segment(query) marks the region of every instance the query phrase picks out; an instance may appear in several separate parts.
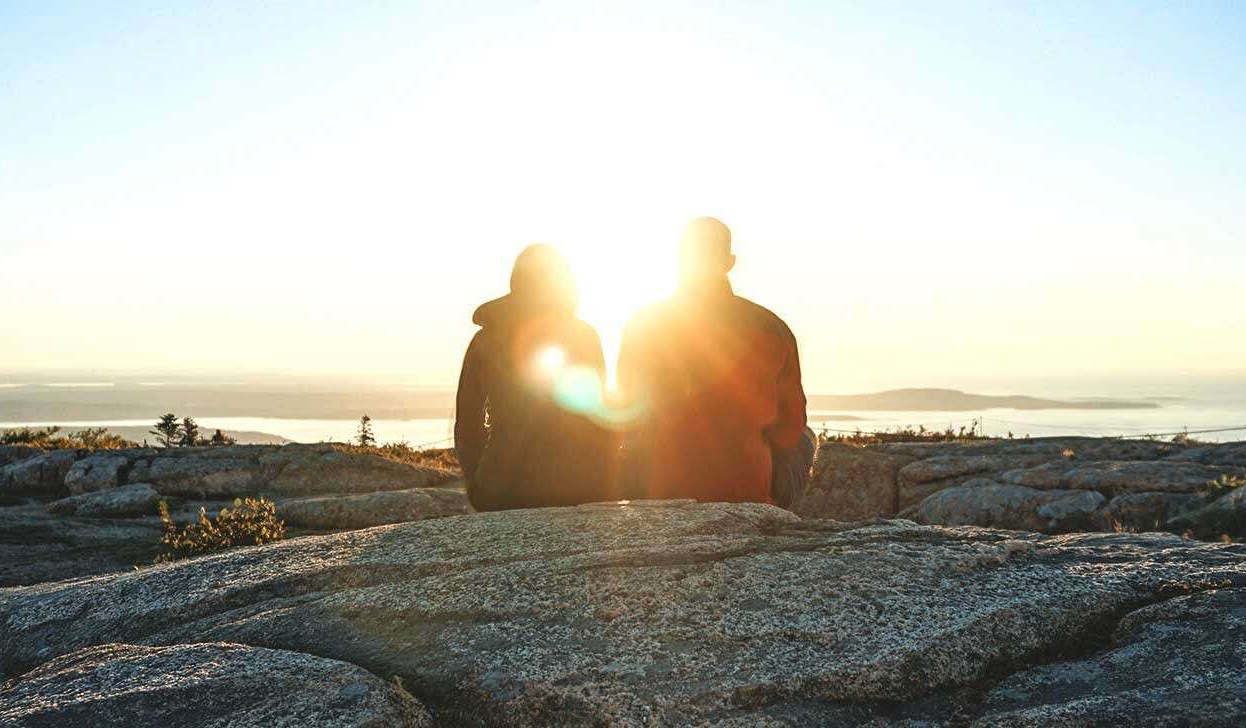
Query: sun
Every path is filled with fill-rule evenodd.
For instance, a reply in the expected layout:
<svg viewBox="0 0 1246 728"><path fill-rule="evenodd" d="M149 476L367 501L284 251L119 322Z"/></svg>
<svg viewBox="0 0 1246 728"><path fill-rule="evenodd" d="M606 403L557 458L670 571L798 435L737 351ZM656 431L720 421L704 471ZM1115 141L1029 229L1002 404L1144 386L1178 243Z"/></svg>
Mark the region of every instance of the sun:
<svg viewBox="0 0 1246 728"><path fill-rule="evenodd" d="M675 279L673 245L669 249L656 245L632 246L622 255L614 253L609 246L572 246L566 250L579 284L581 304L579 316L596 329L601 339L607 368L607 384L612 387L619 348L624 327L638 310L669 295Z"/></svg>

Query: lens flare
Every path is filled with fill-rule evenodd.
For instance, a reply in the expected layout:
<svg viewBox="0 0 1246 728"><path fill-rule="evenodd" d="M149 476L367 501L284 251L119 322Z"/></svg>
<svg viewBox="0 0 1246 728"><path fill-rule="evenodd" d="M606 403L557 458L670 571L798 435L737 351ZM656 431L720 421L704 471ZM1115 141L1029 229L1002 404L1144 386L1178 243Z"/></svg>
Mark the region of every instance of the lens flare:
<svg viewBox="0 0 1246 728"><path fill-rule="evenodd" d="M602 392L602 383L597 373L591 369L584 367L571 367L559 373L554 382L554 399L563 409L580 414L598 416L605 410Z"/></svg>
<svg viewBox="0 0 1246 728"><path fill-rule="evenodd" d="M566 356L564 351L560 348L556 346L550 346L539 351L536 357L536 364L538 369L545 374L551 375L562 369L566 361Z"/></svg>

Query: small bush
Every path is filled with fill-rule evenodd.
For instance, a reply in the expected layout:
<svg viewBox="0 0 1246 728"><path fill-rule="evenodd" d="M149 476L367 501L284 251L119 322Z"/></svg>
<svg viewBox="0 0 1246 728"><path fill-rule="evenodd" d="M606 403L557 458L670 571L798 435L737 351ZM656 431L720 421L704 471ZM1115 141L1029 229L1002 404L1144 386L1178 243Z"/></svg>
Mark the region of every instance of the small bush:
<svg viewBox="0 0 1246 728"><path fill-rule="evenodd" d="M256 545L283 540L286 534L284 523L276 517L275 503L266 499L234 499L233 508L223 508L215 519L208 517L205 510L201 508L196 522L183 525L177 523L171 518L167 504L163 500L159 504L159 513L164 526L163 544L166 550L156 559L160 563L245 545Z"/></svg>
<svg viewBox="0 0 1246 728"><path fill-rule="evenodd" d="M1202 488L1201 492L1207 501L1214 501L1241 487L1246 487L1246 476L1236 476L1222 475L1216 480L1210 481Z"/></svg>

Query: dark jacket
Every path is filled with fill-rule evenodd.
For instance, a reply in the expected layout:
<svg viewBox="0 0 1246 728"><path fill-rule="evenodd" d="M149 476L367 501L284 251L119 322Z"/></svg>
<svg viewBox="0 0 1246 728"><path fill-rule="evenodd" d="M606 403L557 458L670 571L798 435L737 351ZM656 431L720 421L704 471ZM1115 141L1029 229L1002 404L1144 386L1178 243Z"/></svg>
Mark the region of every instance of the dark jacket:
<svg viewBox="0 0 1246 728"><path fill-rule="evenodd" d="M613 438L586 414L575 411L579 403L558 400L559 377L577 371L582 381L587 371L598 385L604 378L604 360L598 336L593 329L566 309L512 295L481 305L472 320L482 327L471 341L465 356L458 389L455 434L456 453L463 469L472 506L481 511L576 504L607 499L606 487ZM541 355L552 346L562 351L563 364L557 371L537 365Z"/></svg>
<svg viewBox="0 0 1246 728"><path fill-rule="evenodd" d="M695 292L683 292L636 315L624 332L617 375L622 394L641 412L639 426L629 436L625 447L628 497L693 498L698 500L771 502L772 450L785 450L796 446L806 426L806 407L796 341L788 327L773 312L734 294L725 278L720 284Z"/></svg>

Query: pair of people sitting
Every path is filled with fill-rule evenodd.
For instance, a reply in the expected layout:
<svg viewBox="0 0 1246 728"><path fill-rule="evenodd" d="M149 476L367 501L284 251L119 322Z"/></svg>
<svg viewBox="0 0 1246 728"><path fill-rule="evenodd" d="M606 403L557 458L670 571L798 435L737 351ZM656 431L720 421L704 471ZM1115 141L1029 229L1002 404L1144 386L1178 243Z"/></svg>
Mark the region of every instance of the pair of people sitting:
<svg viewBox="0 0 1246 728"><path fill-rule="evenodd" d="M568 505L608 500L645 498L769 502L788 507L804 493L814 450L813 433L808 429L796 341L788 327L772 312L734 294L727 275L735 264L729 228L714 218L701 218L687 226L680 243L680 283L675 296L638 312L625 329L617 366L618 401L607 406L591 397L587 407L574 383L588 376L599 392L606 367L599 338L591 326L576 318L577 294L568 264L552 246L531 245L516 259L508 295L480 306L472 319L480 327L465 355L457 397L455 445L472 504L478 511ZM558 371L580 372L579 380L561 381Z"/></svg>

